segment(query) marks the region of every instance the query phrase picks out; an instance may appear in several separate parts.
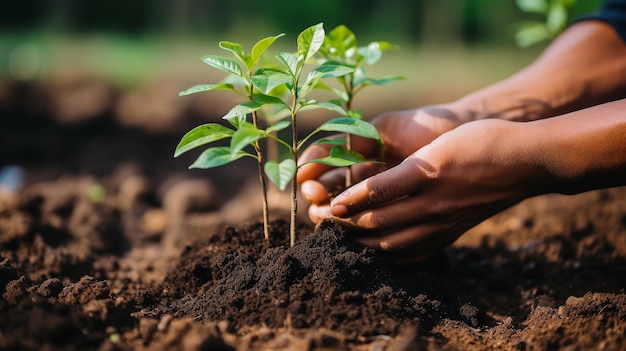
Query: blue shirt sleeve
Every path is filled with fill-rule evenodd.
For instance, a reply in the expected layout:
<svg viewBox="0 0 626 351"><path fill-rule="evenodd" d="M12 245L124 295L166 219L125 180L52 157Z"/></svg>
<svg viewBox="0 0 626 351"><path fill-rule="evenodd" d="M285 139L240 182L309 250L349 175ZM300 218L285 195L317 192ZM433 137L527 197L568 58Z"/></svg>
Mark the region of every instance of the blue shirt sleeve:
<svg viewBox="0 0 626 351"><path fill-rule="evenodd" d="M626 0L606 0L598 12L578 18L576 22L587 20L597 20L605 22L613 26L616 31L623 41L626 42Z"/></svg>

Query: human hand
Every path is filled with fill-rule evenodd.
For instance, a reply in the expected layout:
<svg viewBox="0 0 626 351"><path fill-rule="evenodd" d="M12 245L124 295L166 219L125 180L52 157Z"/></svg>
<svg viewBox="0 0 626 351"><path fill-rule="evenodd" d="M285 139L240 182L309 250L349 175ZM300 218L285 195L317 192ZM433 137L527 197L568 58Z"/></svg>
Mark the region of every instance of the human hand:
<svg viewBox="0 0 626 351"><path fill-rule="evenodd" d="M365 245L390 253L390 258L399 263L403 263L425 259L449 245L467 230L489 217L536 193L544 172L525 150L528 137L522 133L524 124L499 120L484 120L465 124L439 137L429 144L408 155L401 163L356 184L339 195L328 204L310 205L309 214L314 222L328 217L351 229L351 235Z"/></svg>
<svg viewBox="0 0 626 351"><path fill-rule="evenodd" d="M380 134L385 146L382 154L377 141L352 135L352 149L360 153L369 159L380 160L382 155L386 165L367 163L352 165L352 177L354 182L362 180L387 168L397 165L408 156L440 135L462 124L459 115L451 105L443 105L383 114L372 121ZM302 167L298 172L298 182L302 184L302 194L311 203L318 206L329 203L332 194L345 189L345 169L335 168L318 163L310 163ZM300 163L327 156L332 146L316 144L306 149L300 157ZM313 221L319 221L318 217L312 217Z"/></svg>

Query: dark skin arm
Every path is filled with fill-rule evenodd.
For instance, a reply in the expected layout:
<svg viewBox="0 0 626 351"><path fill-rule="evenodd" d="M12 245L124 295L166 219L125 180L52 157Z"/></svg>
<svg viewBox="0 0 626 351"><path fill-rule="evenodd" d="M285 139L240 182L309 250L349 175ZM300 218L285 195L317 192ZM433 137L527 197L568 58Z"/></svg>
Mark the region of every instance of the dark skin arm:
<svg viewBox="0 0 626 351"><path fill-rule="evenodd" d="M310 218L316 222L330 217L352 228L354 237L366 245L391 252L399 262L420 260L444 248L473 226L528 197L553 192L570 194L603 187L626 184L626 102L622 100L600 105L626 96L626 46L609 25L600 22L590 21L574 25L553 42L533 64L508 79L466 96L450 104L382 115L373 121L386 143L386 171L375 165L360 165L353 170L358 183L331 200L329 192L343 182L343 173L319 164L308 164L297 173L303 194L312 204L309 209ZM377 157L376 143L355 137L354 148L369 157ZM302 162L328 154L327 147L317 145L307 149L301 157Z"/></svg>

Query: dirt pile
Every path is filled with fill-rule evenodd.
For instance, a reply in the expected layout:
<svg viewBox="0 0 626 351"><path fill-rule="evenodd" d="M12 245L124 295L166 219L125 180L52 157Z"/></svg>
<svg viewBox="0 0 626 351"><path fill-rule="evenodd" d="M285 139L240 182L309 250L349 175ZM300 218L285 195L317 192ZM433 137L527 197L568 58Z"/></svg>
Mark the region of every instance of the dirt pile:
<svg viewBox="0 0 626 351"><path fill-rule="evenodd" d="M277 246L264 250L260 226L246 228L240 231L230 228L207 242L187 248L180 265L166 279L168 290L177 292L170 296L171 303L156 308L153 312L170 313L177 317L187 316L202 320L226 320L236 328L259 325L275 328L290 326L294 328L324 328L341 332L351 338L381 335L395 335L403 325L431 327L441 318L452 318L477 323L477 311L468 307L448 280L427 272L407 272L391 266L373 251L347 239L343 230L330 222L324 222L315 234L306 236L293 248ZM274 228L288 226L275 223Z"/></svg>

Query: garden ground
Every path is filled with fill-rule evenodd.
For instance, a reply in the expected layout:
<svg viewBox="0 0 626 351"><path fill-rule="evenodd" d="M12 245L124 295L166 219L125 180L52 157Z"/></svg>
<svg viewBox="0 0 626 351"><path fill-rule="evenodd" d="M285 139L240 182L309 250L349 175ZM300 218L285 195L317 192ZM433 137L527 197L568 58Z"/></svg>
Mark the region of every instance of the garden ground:
<svg viewBox="0 0 626 351"><path fill-rule="evenodd" d="M0 131L1 165L17 164L27 177L19 191L1 190L0 195L0 350L296 350L484 350L511 349L624 350L626 344L626 187L600 190L573 196L548 195L530 199L478 225L442 254L423 264L400 268L389 265L382 256L351 241L348 235L330 222L313 229L302 214L298 244L292 248L286 247L286 212L289 200L274 190L271 194L273 217L271 243L264 242L259 217L260 203L253 163L211 171L186 171L189 159L174 160L171 156L181 134L200 120L178 121L186 113L201 115L202 105L186 105L175 98L176 87L164 86L141 93L122 93L97 80L78 80L45 85L5 84L0 90L0 111L4 125Z"/></svg>

